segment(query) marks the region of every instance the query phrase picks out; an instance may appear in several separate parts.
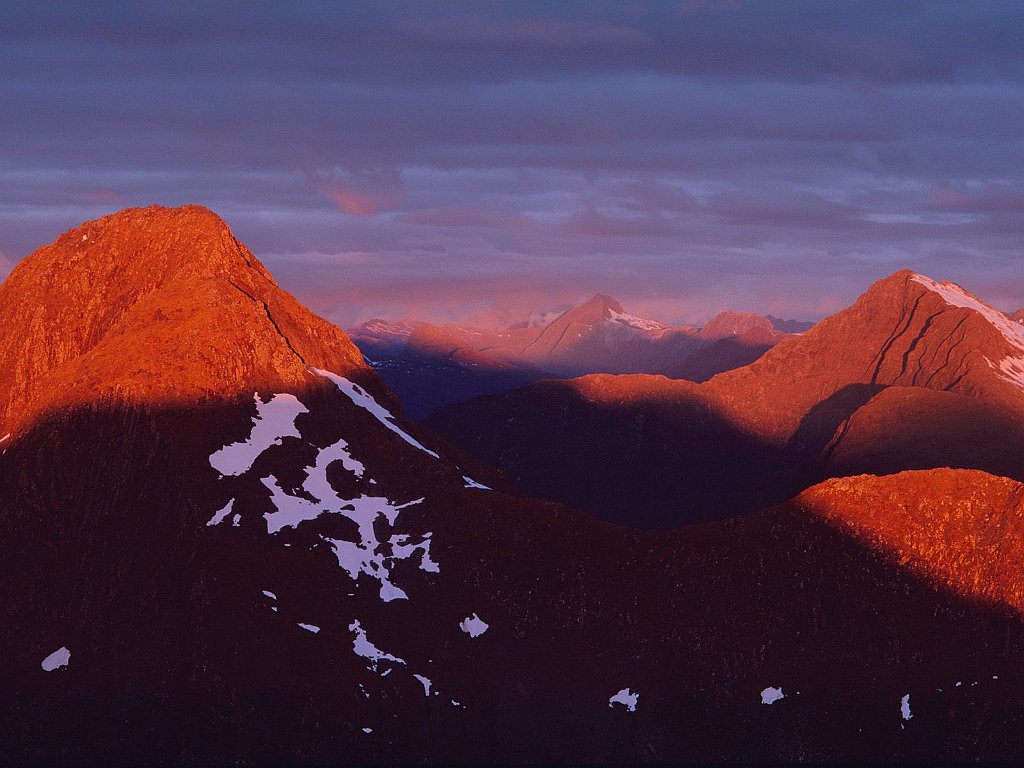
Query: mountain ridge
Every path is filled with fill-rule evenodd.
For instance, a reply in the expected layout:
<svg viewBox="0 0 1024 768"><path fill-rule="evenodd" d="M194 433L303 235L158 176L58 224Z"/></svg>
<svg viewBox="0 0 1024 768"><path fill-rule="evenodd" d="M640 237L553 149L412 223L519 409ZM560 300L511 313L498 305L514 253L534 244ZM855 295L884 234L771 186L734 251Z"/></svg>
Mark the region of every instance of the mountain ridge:
<svg viewBox="0 0 1024 768"><path fill-rule="evenodd" d="M320 358L344 364L353 348L264 286L271 319L224 281L190 276L166 290L129 291L120 315L98 301L81 324L112 320L73 349L98 377L84 401L65 405L29 388L43 410L0 450L0 681L0 761L18 764L313 764L794 761L1020 759L1024 626L1020 616L1024 485L976 471L939 469L829 480L743 517L662 533L611 526L563 506L509 493L439 438L388 408L393 398L358 357L348 371L319 367ZM736 430L715 417L710 386L646 376L595 375L569 382L544 382L519 392L574 391L574 408L624 424L618 445L580 435L603 460L641 471L676 425L656 407L663 394L680 390L692 396L677 425L711 423L726 438ZM174 340L207 350L186 390L170 402L138 387L154 375L178 384ZM242 351L216 343L238 318L253 323L259 348ZM73 316L58 305L38 313L38 339L67 328ZM153 368L95 354L101 344L137 345L153 329L153 344L128 350ZM871 396L913 389L943 400L927 404L943 410L968 394L893 386ZM155 312L134 310L148 298L165 313L172 299L194 309L151 323ZM558 398L541 398L533 415L544 426L560 419ZM156 230L131 231L139 270ZM199 385L241 352L246 359L208 391ZM643 408L623 418L620 400L642 384ZM0 348L20 349L19 327L0 326ZM709 440L691 454L697 465L724 441ZM669 462L658 481L670 482L678 467ZM290 321L283 341L270 322ZM229 322L201 311L208 300ZM590 482L608 473L595 462ZM561 471L574 457L557 453Z"/></svg>
<svg viewBox="0 0 1024 768"><path fill-rule="evenodd" d="M0 288L0 319L13 341L0 350L0 427L9 433L48 408L115 397L155 402L195 397L213 398L240 393L253 381L299 385L309 380L308 365L341 370L379 389L357 349L340 330L310 312L280 288L259 261L237 241L220 217L197 205L174 209L155 207L126 210L77 227L22 260ZM201 348L189 340L202 337L210 343ZM176 377L166 376L163 366L173 367Z"/></svg>
<svg viewBox="0 0 1024 768"><path fill-rule="evenodd" d="M562 502L620 523L668 527L753 510L782 500L838 471L853 473L948 466L998 470L1024 480L1024 464L1005 445L1021 443L1024 393L1016 377L1021 358L1020 327L956 287L902 270L873 284L854 304L799 335L781 340L751 364L718 374L700 385L643 375L592 375L559 383L538 383L499 397L481 398L440 411L425 422L446 438L499 469L532 495ZM998 427L967 445L937 433L933 426L940 398L929 393L946 393L941 406ZM883 437L895 422L900 425L900 439ZM906 390L906 395L886 395L888 389ZM913 415L920 423L900 421Z"/></svg>

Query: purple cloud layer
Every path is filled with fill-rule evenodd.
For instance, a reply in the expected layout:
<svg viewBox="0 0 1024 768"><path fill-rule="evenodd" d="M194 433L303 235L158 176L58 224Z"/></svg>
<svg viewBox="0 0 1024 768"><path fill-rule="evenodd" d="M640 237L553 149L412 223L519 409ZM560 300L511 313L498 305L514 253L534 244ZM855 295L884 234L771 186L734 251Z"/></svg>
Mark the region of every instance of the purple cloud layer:
<svg viewBox="0 0 1024 768"><path fill-rule="evenodd" d="M1024 6L1011 2L608 2L319 3L47 4L11 2L0 5L0 89L5 131L0 146L0 271L70 226L128 205L200 203L217 210L302 300L344 325L374 316L453 319L496 312L514 319L568 304L600 290L618 296L629 308L671 321L699 322L730 306L814 319L844 306L873 280L903 266L959 282L1001 308L1024 306L1024 131Z"/></svg>

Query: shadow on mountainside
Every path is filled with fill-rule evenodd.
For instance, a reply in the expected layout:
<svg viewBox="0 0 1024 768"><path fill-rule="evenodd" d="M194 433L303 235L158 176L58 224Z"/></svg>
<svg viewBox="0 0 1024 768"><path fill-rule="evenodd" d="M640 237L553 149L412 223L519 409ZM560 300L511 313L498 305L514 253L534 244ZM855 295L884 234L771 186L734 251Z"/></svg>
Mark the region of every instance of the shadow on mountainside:
<svg viewBox="0 0 1024 768"><path fill-rule="evenodd" d="M846 427L854 413L871 401L885 387L877 384L851 384L843 387L833 394L817 404L805 414L796 430L787 443L787 448L797 455L824 468L836 443L842 440ZM887 474L897 471L903 467L894 467Z"/></svg>
<svg viewBox="0 0 1024 768"><path fill-rule="evenodd" d="M698 383L706 381L720 373L752 364L775 345L767 343L749 343L740 339L722 338L713 341L691 353L686 357L670 366L665 367L660 373L672 379L683 379Z"/></svg>
<svg viewBox="0 0 1024 768"><path fill-rule="evenodd" d="M403 411L410 419L420 420L438 409L485 394L496 394L529 384L547 376L541 372L523 368L517 369L479 364L468 364L441 356L432 357L425 354L373 358L373 369L401 402Z"/></svg>
<svg viewBox="0 0 1024 768"><path fill-rule="evenodd" d="M955 393L868 384L849 384L810 409L786 444L780 446L739 427L722 415L712 398L674 389L665 395L652 378L654 390L624 399L610 394L600 399L581 394L582 384L569 381L545 381L498 396L478 398L438 412L423 422L462 449L498 469L525 493L580 509L604 520L631 527L663 529L743 515L784 500L827 477L944 467L972 468L1024 480L1024 419L997 407Z"/></svg>
<svg viewBox="0 0 1024 768"><path fill-rule="evenodd" d="M611 762L708 760L1012 759L1022 757L1018 733L1024 722L1024 628L1016 609L966 598L900 567L894 554L868 546L798 501L727 522L662 533L623 530L552 505L434 482L435 461L405 462L387 478L388 454L367 457L367 471L396 496L425 495L427 500L399 516L399 524L430 532L437 573L396 565L395 577L410 599L382 603L372 580L351 581L321 537L351 538L342 518L332 515L268 537L258 486L236 477L239 524L207 525L227 493L206 459L224 439L244 438L249 411L239 407L143 409L105 405L58 414L30 429L8 448L0 463L0 570L5 586L1 609L0 759L6 762L59 764L431 762ZM302 474L310 456L303 442L327 443L344 426L353 445L372 446L372 435L311 415L255 469L284 479ZM1023 526L1005 526L999 552L1008 565L1024 553ZM382 654L373 663L355 653L355 620ZM44 673L39 662L62 645L72 651L68 668ZM626 687L640 695L636 713L609 706L609 698ZM457 627L469 615L480 615L490 627L474 639ZM767 707L759 702L764 688L782 687L786 698ZM963 534L946 542L951 560L974 540ZM899 700L909 692L913 719L902 720Z"/></svg>
<svg viewBox="0 0 1024 768"><path fill-rule="evenodd" d="M794 457L787 451L769 445L721 417L709 404L695 398L661 401L651 397L628 404L587 399L571 382L551 380L498 396L478 398L434 414L423 422L454 444L495 467L527 494L563 503L604 520L629 527L665 529L745 514L790 497L808 484L810 478L793 471Z"/></svg>

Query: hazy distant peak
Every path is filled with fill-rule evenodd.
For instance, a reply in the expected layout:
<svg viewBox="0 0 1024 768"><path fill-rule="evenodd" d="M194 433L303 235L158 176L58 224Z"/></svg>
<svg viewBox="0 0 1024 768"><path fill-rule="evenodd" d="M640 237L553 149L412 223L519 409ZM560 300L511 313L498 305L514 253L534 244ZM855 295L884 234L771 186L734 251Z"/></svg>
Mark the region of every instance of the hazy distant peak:
<svg viewBox="0 0 1024 768"><path fill-rule="evenodd" d="M567 314L572 314L577 322L583 321L584 318L592 318L596 321L603 319L610 319L611 313L624 314L624 310L619 302L612 297L604 294L596 294L592 298L570 310Z"/></svg>
<svg viewBox="0 0 1024 768"><path fill-rule="evenodd" d="M716 339L742 335L756 329L769 332L774 330L772 322L766 317L750 312L724 311L717 315L700 330L699 336L706 339Z"/></svg>

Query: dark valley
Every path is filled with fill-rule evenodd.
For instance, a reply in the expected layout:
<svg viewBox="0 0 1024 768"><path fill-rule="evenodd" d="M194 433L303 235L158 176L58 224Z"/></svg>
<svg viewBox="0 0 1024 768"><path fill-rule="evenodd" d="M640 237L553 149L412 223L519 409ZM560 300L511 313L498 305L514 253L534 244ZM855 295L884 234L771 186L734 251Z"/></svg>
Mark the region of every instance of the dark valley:
<svg viewBox="0 0 1024 768"><path fill-rule="evenodd" d="M483 339L466 329L370 323L351 338L295 301L217 216L201 207L128 209L75 228L22 260L0 288L0 430L0 563L5 587L0 605L0 760L18 764L280 764L760 761L1011 760L1020 758L1022 624L1024 329L956 286L903 270L879 281L849 308L804 331L745 314L723 316L702 329L672 328L631 316L603 295L543 326ZM654 372L693 360L715 375L676 379ZM403 395L417 414L451 399L421 424L404 417ZM728 339L752 359L713 351Z"/></svg>

